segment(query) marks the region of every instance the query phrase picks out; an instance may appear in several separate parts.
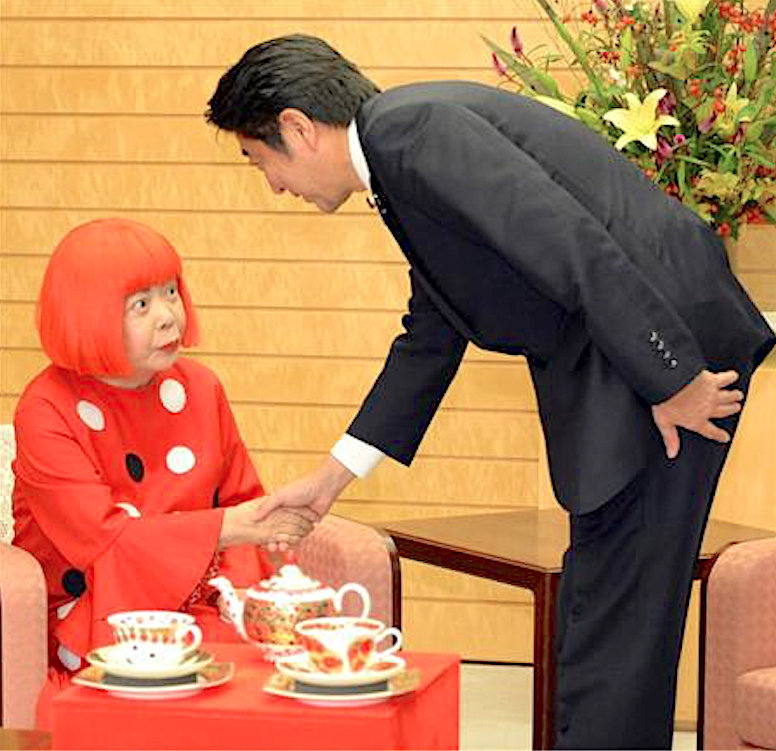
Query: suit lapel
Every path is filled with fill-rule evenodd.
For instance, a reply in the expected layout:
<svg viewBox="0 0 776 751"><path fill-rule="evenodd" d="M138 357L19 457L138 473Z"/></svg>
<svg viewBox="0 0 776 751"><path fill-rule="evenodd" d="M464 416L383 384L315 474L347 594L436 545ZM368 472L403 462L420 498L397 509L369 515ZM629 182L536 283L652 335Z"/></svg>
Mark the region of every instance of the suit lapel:
<svg viewBox="0 0 776 751"><path fill-rule="evenodd" d="M381 218L402 250L411 265L414 275L442 314L459 333L469 341L478 341L475 333L448 302L440 291L432 284L423 270L421 262L401 224L398 217L392 208L370 165L372 195Z"/></svg>

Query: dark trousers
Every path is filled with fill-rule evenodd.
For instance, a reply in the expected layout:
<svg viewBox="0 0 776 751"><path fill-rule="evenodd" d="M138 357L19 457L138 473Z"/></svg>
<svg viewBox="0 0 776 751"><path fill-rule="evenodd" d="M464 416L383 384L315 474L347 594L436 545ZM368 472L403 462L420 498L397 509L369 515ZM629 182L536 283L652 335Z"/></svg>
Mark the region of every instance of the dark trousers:
<svg viewBox="0 0 776 751"><path fill-rule="evenodd" d="M719 477L729 447L681 430L681 454L673 461L660 454L625 489L594 512L571 516L571 545L565 556L558 602L556 720L556 749L656 749L671 748L677 667L690 594L693 568ZM733 434L738 416L715 422ZM735 387L745 389L749 379L742 377Z"/></svg>

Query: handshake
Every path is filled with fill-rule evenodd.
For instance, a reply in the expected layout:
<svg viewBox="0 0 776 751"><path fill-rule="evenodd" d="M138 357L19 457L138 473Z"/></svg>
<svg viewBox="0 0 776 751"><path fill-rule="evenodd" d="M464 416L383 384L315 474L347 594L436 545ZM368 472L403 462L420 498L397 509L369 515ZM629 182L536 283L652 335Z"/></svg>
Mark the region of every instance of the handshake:
<svg viewBox="0 0 776 751"><path fill-rule="evenodd" d="M329 456L317 470L279 489L269 496L249 501L225 509L218 548L223 549L237 545L252 544L264 547L271 551L285 550L299 543L327 513L338 496L356 476L335 459Z"/></svg>
<svg viewBox="0 0 776 751"><path fill-rule="evenodd" d="M320 518L317 512L308 507L279 507L269 510L262 508L266 498L257 498L225 509L219 541L219 548L224 549L235 546L249 544L260 546L272 551L277 550L285 550L299 543L313 528Z"/></svg>

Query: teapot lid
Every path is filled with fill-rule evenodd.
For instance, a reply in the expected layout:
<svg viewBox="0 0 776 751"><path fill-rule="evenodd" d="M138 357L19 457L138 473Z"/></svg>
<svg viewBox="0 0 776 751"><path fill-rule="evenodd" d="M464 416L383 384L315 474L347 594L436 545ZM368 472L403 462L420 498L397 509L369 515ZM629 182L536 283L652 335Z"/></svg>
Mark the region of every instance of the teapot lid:
<svg viewBox="0 0 776 751"><path fill-rule="evenodd" d="M264 591L274 592L303 593L320 589L321 585L319 581L313 579L302 572L298 565L291 563L287 563L280 568L278 573L267 579L262 580L259 584L260 589Z"/></svg>

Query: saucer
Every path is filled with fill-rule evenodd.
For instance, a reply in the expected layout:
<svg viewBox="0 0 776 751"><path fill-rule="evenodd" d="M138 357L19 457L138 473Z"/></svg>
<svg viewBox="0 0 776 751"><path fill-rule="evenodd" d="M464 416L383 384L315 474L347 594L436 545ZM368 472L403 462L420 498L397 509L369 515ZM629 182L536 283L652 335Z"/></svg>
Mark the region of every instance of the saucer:
<svg viewBox="0 0 776 751"><path fill-rule="evenodd" d="M390 655L379 658L374 665L355 673L326 673L318 671L310 661L308 655L304 654L277 660L275 666L278 672L295 680L313 686L328 686L335 687L360 686L383 683L402 672L406 667L406 663L402 658Z"/></svg>
<svg viewBox="0 0 776 751"><path fill-rule="evenodd" d="M400 673L387 681L375 685L375 690L351 694L349 687L318 687L303 683L280 673L274 673L264 686L264 691L273 695L293 699L312 706L326 707L339 706L345 708L352 708L370 705L382 702L394 697L413 692L420 684L420 672L417 668Z"/></svg>
<svg viewBox="0 0 776 751"><path fill-rule="evenodd" d="M108 674L103 668L92 665L80 671L73 677L72 683L86 687L106 691L117 697L148 700L177 699L193 695L204 689L219 686L229 681L234 676L234 663L212 663L200 669L197 673L175 679L167 678L156 679L120 677Z"/></svg>
<svg viewBox="0 0 776 751"><path fill-rule="evenodd" d="M122 660L116 659L117 645L110 645L92 651L86 656L86 660L92 665L102 669L108 674L121 677L146 679L165 678L173 678L195 674L213 661L213 654L200 650L194 651L178 664L151 667L128 664Z"/></svg>

